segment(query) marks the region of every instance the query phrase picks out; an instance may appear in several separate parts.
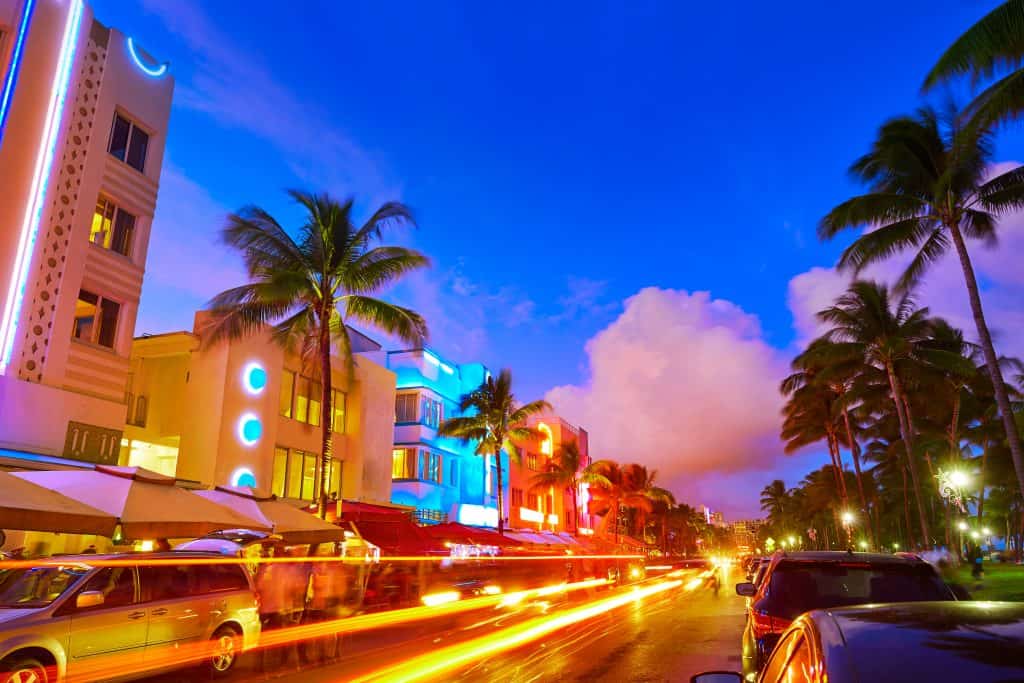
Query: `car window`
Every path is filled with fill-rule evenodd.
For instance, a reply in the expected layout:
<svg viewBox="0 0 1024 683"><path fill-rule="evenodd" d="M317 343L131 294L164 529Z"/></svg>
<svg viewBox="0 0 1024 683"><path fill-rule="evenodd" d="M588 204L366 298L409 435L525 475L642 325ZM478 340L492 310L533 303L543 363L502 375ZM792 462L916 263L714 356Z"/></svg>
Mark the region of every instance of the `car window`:
<svg viewBox="0 0 1024 683"><path fill-rule="evenodd" d="M80 566L45 566L0 571L0 608L33 608L44 607L50 604L67 591L87 573L88 568Z"/></svg>
<svg viewBox="0 0 1024 683"><path fill-rule="evenodd" d="M88 578L82 587L81 592L98 591L104 595L104 604L88 608L81 608L77 611L127 606L136 602L136 586L134 569L130 567L108 567L102 569L92 576Z"/></svg>
<svg viewBox="0 0 1024 683"><path fill-rule="evenodd" d="M154 601L174 599L192 596L201 592L199 581L198 567L191 565L158 565L140 567L143 592L147 600Z"/></svg>
<svg viewBox="0 0 1024 683"><path fill-rule="evenodd" d="M769 576L768 605L763 606L781 617L791 619L808 610L868 603L951 600L953 595L929 565L846 563L781 562Z"/></svg>
<svg viewBox="0 0 1024 683"><path fill-rule="evenodd" d="M798 640L802 641L802 636L798 630L794 630L788 632L775 648L772 653L765 667L761 680L767 683L775 683L788 680L782 677L786 670L786 666L790 652L794 646L799 646Z"/></svg>
<svg viewBox="0 0 1024 683"><path fill-rule="evenodd" d="M202 569L206 584L206 590L213 592L240 590L249 590L250 586L241 566L236 564L203 565Z"/></svg>

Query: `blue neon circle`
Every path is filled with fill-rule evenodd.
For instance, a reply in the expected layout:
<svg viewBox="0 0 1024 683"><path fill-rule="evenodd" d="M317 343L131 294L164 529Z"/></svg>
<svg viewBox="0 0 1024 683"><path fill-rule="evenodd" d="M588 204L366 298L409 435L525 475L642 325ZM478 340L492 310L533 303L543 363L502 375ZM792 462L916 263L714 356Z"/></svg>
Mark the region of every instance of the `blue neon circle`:
<svg viewBox="0 0 1024 683"><path fill-rule="evenodd" d="M246 388L249 393L256 394L260 393L266 387L268 380L268 376L266 371L259 363L252 363L246 366L244 373L244 383Z"/></svg>
<svg viewBox="0 0 1024 683"><path fill-rule="evenodd" d="M241 469L235 473L232 484L235 486L256 488L256 478L253 472L244 468L240 468Z"/></svg>
<svg viewBox="0 0 1024 683"><path fill-rule="evenodd" d="M258 442L262 435L262 424L258 417L250 413L242 416L239 422L238 429L238 436L242 443L248 446L251 446Z"/></svg>

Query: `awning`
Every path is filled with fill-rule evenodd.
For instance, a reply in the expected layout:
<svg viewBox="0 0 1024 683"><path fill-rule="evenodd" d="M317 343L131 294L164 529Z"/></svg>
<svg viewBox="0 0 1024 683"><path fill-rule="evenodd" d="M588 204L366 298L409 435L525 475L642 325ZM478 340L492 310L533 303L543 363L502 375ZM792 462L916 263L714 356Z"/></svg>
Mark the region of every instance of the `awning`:
<svg viewBox="0 0 1024 683"><path fill-rule="evenodd" d="M424 531L433 538L443 541L468 545L495 546L499 547L518 546L521 542L507 536L500 535L494 530L470 526L455 522L449 522L441 524L425 527Z"/></svg>
<svg viewBox="0 0 1024 683"><path fill-rule="evenodd" d="M280 536L285 543L291 545L326 543L344 540L344 530L309 513L279 500L272 494L259 492L251 487L218 486L215 490L195 490L194 494L271 527L274 533Z"/></svg>
<svg viewBox="0 0 1024 683"><path fill-rule="evenodd" d="M141 539L198 537L220 529L246 528L258 531L271 531L271 527L263 522L238 513L176 486L173 478L141 468L128 467L96 466L95 470L19 472L11 475L58 492L68 497L96 508L117 518L127 539Z"/></svg>
<svg viewBox="0 0 1024 683"><path fill-rule="evenodd" d="M450 552L443 544L429 536L424 530L403 516L385 520L364 519L351 521L361 536L380 548L382 555L405 556L438 555L446 555Z"/></svg>
<svg viewBox="0 0 1024 683"><path fill-rule="evenodd" d="M0 471L0 528L25 531L36 531L101 535L110 537L113 533L118 521L114 515L68 497L58 492L10 473Z"/></svg>

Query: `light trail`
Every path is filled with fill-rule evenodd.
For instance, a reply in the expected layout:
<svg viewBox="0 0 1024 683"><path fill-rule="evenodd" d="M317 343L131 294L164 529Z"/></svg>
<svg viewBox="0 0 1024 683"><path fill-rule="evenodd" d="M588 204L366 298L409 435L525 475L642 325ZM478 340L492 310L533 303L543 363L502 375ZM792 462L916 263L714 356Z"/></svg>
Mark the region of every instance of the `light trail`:
<svg viewBox="0 0 1024 683"><path fill-rule="evenodd" d="M683 585L680 580L662 580L646 586L635 586L632 590L557 614L535 618L522 624L508 627L503 630L411 658L351 680L355 683L368 683L372 681L409 682L438 676L443 673L448 673L478 660L517 648L571 625L593 618L612 610Z"/></svg>

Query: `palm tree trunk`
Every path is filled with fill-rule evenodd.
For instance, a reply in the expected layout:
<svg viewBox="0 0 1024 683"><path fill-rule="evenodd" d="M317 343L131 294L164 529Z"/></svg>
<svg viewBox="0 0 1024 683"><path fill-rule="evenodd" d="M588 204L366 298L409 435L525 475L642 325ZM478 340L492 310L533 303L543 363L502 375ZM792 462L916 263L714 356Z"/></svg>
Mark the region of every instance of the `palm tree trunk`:
<svg viewBox="0 0 1024 683"><path fill-rule="evenodd" d="M579 516L577 494L577 487L578 485L575 481L571 486L571 494L573 513L573 533L578 536L579 530Z"/></svg>
<svg viewBox="0 0 1024 683"><path fill-rule="evenodd" d="M499 446L495 448L496 469L497 499L498 521L498 533L503 536L504 532L503 483L501 459L501 446L499 441Z"/></svg>
<svg viewBox="0 0 1024 683"><path fill-rule="evenodd" d="M905 406L902 389L891 363L886 363L886 369L899 421L902 440L906 451L907 465L910 475L911 485L919 515L922 534L922 544L930 547L931 539L925 508L922 500L920 487L917 473L913 459L913 451L908 418L905 411Z"/></svg>
<svg viewBox="0 0 1024 683"><path fill-rule="evenodd" d="M978 478L978 483L979 491L978 498L977 515L978 525L982 524L984 504L985 500L985 475L986 463L989 445L987 438L984 442L980 462Z"/></svg>
<svg viewBox="0 0 1024 683"><path fill-rule="evenodd" d="M842 466L838 443L833 430L827 426L826 429L826 435L833 466L833 471L836 482L837 491L841 499L841 506L845 508L848 504L846 487L842 471Z"/></svg>
<svg viewBox="0 0 1024 683"><path fill-rule="evenodd" d="M953 223L949 226L962 268L971 306L972 312L988 370L992 382L997 405L1003 424L1020 492L1024 496L1024 451L1016 424L992 339L985 319L975 274L964 239L957 224Z"/></svg>
<svg viewBox="0 0 1024 683"><path fill-rule="evenodd" d="M860 449L859 444L853 436L848 413L846 406L844 404L842 410L844 420L844 424L848 440L851 450L851 455L853 460L859 496L862 508L862 512L866 520L873 547L876 543L875 532L873 527L864 490L860 462Z"/></svg>
<svg viewBox="0 0 1024 683"><path fill-rule="evenodd" d="M906 542L908 548L914 548L914 536L912 531L912 527L910 507L906 467L901 464L900 469L902 480L902 491L903 495L906 530L907 537Z"/></svg>
<svg viewBox="0 0 1024 683"><path fill-rule="evenodd" d="M319 342L319 346L321 366L321 383L322 387L321 408L322 449L321 453L319 479L318 514L322 519L326 519L329 481L329 474L333 445L331 417L332 411L331 399L332 395L332 371L330 354L331 350L329 321L330 317L329 313L321 317L321 328Z"/></svg>

